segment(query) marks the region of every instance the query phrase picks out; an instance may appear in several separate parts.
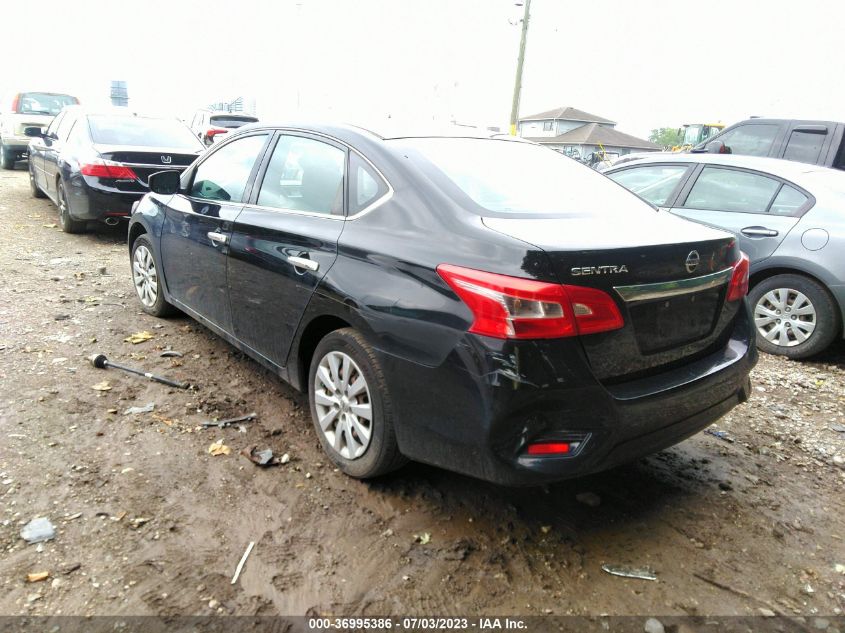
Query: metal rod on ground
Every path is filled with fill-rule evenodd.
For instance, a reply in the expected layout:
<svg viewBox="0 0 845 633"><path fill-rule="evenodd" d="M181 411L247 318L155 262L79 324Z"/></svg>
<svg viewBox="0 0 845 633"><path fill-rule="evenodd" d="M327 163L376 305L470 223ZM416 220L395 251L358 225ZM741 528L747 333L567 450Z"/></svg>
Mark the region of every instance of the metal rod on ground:
<svg viewBox="0 0 845 633"><path fill-rule="evenodd" d="M244 554L237 567L234 575L231 581L232 585L236 584L237 581L245 564L247 559L253 548L256 542L250 542Z"/></svg>
<svg viewBox="0 0 845 633"><path fill-rule="evenodd" d="M153 381L177 388L182 389L186 389L190 386L188 384L175 381L117 363L108 360L106 356L102 354L96 354L88 358L95 368L105 369L112 368L118 369L147 378Z"/></svg>
<svg viewBox="0 0 845 633"><path fill-rule="evenodd" d="M509 132L511 136L517 136L517 130L519 109L521 94L523 69L530 10L530 4L531 0L525 0L524 13L520 41L519 51L513 97Z"/></svg>

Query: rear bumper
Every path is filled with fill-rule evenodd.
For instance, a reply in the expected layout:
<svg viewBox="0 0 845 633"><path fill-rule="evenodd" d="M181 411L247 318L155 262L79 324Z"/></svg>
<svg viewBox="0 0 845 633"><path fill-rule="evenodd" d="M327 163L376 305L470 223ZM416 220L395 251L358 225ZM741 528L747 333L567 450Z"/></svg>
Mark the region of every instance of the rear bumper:
<svg viewBox="0 0 845 633"><path fill-rule="evenodd" d="M397 437L403 453L413 459L506 485L538 484L597 472L671 446L706 427L750 395L749 373L758 359L747 306L737 316L727 345L694 362L634 381L607 386L595 380L578 339L547 341L502 341L468 335L442 366L431 368L383 354L394 407ZM527 456L525 446L539 440L581 441L578 449L568 456Z"/></svg>
<svg viewBox="0 0 845 633"><path fill-rule="evenodd" d="M30 137L22 136L9 136L3 135L2 140L3 146L7 149L23 153L28 153L28 147L29 143L32 139Z"/></svg>
<svg viewBox="0 0 845 633"><path fill-rule="evenodd" d="M72 215L78 220L104 220L109 217L127 217L131 214L132 205L143 197L144 192L124 192L89 183L85 177L78 175L71 179L67 187L68 200Z"/></svg>

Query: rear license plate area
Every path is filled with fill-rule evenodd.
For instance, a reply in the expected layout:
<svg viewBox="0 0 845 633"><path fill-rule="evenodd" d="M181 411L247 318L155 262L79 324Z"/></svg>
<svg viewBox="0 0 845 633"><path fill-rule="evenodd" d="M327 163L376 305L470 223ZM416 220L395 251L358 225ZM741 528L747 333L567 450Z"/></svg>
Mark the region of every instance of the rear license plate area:
<svg viewBox="0 0 845 633"><path fill-rule="evenodd" d="M718 310L723 298L723 287L709 290L629 305L629 311L640 351L644 354L656 353L704 338L713 331Z"/></svg>

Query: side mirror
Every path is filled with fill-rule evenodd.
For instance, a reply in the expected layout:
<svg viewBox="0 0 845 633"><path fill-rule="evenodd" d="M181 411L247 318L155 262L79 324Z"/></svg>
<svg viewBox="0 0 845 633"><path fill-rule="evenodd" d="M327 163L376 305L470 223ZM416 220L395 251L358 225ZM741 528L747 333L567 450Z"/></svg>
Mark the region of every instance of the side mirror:
<svg viewBox="0 0 845 633"><path fill-rule="evenodd" d="M721 141L715 140L707 144L705 148L706 153L717 154L727 154L731 153L730 149Z"/></svg>
<svg viewBox="0 0 845 633"><path fill-rule="evenodd" d="M148 186L152 192L165 195L170 195L178 193L180 189L181 172L174 170L167 170L151 174L148 178Z"/></svg>
<svg viewBox="0 0 845 633"><path fill-rule="evenodd" d="M24 132L25 136L35 138L40 138L44 136L43 128L35 126L29 126L24 128Z"/></svg>

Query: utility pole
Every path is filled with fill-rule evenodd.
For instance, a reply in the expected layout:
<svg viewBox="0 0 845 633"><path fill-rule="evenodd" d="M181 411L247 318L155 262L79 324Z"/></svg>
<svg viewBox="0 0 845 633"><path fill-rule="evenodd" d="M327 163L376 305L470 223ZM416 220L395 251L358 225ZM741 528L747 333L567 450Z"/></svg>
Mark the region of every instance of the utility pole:
<svg viewBox="0 0 845 633"><path fill-rule="evenodd" d="M526 42L529 20L531 0L524 0L524 16L522 21L522 25L517 66L510 121L510 136L517 136L517 130L522 81L522 77L525 53Z"/></svg>

